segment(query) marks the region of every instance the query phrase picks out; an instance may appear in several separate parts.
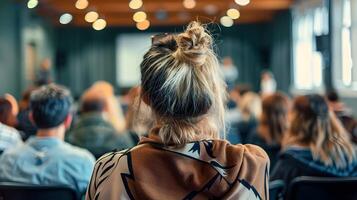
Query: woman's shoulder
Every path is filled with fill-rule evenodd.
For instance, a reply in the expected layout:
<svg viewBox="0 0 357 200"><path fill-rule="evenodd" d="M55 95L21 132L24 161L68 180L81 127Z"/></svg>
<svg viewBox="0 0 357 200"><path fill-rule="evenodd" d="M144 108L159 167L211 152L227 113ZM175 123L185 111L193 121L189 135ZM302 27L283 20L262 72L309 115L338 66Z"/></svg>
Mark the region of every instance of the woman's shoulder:
<svg viewBox="0 0 357 200"><path fill-rule="evenodd" d="M215 145L219 146L223 146L226 150L227 151L234 153L238 153L241 152L245 154L254 154L257 156L264 158L268 158L268 156L264 150L259 146L252 144L232 144L225 140L212 140Z"/></svg>
<svg viewBox="0 0 357 200"><path fill-rule="evenodd" d="M212 140L215 151L216 152L221 152L221 154L225 154L228 160L234 160L237 162L241 161L239 162L245 162L265 165L269 164L269 158L266 152L260 147L256 145L250 144L230 144L228 141L224 140Z"/></svg>

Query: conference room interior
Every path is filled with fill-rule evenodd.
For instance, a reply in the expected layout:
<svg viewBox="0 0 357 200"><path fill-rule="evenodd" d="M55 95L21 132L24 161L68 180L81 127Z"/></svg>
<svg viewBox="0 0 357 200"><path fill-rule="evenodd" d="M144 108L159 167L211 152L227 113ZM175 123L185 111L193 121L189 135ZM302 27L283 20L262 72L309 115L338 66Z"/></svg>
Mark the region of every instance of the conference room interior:
<svg viewBox="0 0 357 200"><path fill-rule="evenodd" d="M8 200L21 199L270 199L357 199L357 33L357 0L0 0L0 199ZM175 100L172 91L183 92ZM172 51L171 55L160 58L154 57ZM201 97L210 98L203 104L199 104ZM165 90L166 85L182 84ZM188 138L190 129L197 132ZM210 127L216 132L209 136ZM209 108L198 111L208 103ZM161 73L154 79L154 73Z"/></svg>

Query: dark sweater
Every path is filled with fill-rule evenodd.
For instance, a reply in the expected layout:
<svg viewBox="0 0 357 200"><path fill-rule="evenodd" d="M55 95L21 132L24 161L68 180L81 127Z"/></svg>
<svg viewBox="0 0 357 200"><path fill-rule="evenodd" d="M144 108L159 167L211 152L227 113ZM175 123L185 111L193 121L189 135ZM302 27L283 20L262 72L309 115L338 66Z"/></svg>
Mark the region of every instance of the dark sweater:
<svg viewBox="0 0 357 200"><path fill-rule="evenodd" d="M329 177L357 177L357 162L355 162L343 169L338 169L335 165L331 166L326 166L320 161L313 160L312 154L310 150L306 148L291 147L280 154L279 159L272 171L270 179L273 180L283 180L286 186L295 178L301 176L306 176Z"/></svg>

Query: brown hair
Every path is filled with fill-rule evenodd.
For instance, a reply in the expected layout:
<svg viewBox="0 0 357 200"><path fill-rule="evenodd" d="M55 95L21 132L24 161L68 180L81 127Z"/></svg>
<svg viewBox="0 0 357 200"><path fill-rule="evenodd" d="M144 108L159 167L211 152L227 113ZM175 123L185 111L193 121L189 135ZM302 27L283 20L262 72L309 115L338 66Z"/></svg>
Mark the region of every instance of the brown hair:
<svg viewBox="0 0 357 200"><path fill-rule="evenodd" d="M345 167L356 159L355 151L354 150L349 137L345 130L332 112L330 111L326 101L322 96L315 94L312 95L300 96L296 98L293 104L293 116L287 136L284 140L284 146L294 145L295 144L308 146L312 152L313 159L322 161L326 166L335 165L340 168L344 168Z"/></svg>
<svg viewBox="0 0 357 200"><path fill-rule="evenodd" d="M176 35L168 35L155 42L149 50L144 56L144 60L141 64L142 86L142 96L152 109L160 126L159 135L164 143L182 144L194 140L208 138L218 138L218 133L224 126L224 101L226 97L225 89L225 85L219 70L219 63L212 48L212 38L202 25L197 22L191 22L184 33Z"/></svg>
<svg viewBox="0 0 357 200"><path fill-rule="evenodd" d="M260 118L260 127L266 127L267 133L263 133L268 143L272 143L281 144L282 139L288 128L288 120L287 118L289 106L289 100L287 96L281 93L275 93L264 98L262 104L262 114Z"/></svg>

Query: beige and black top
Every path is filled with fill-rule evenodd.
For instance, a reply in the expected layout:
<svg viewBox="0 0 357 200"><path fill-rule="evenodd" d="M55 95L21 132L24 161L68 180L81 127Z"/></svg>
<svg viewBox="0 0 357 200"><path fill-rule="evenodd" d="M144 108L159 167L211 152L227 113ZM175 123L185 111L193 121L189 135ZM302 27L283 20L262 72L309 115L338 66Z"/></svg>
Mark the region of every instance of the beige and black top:
<svg viewBox="0 0 357 200"><path fill-rule="evenodd" d="M208 199L261 199L265 200L269 198L268 187L269 159L266 153L259 147L252 145L231 145L227 141L219 140L205 140L190 142L181 147L173 146L164 146L160 141L159 137L155 135L151 135L147 138L142 138L138 146L128 150L109 153L101 157L97 162L87 191L86 198L88 200L146 199L164 200L179 199L191 200Z"/></svg>

